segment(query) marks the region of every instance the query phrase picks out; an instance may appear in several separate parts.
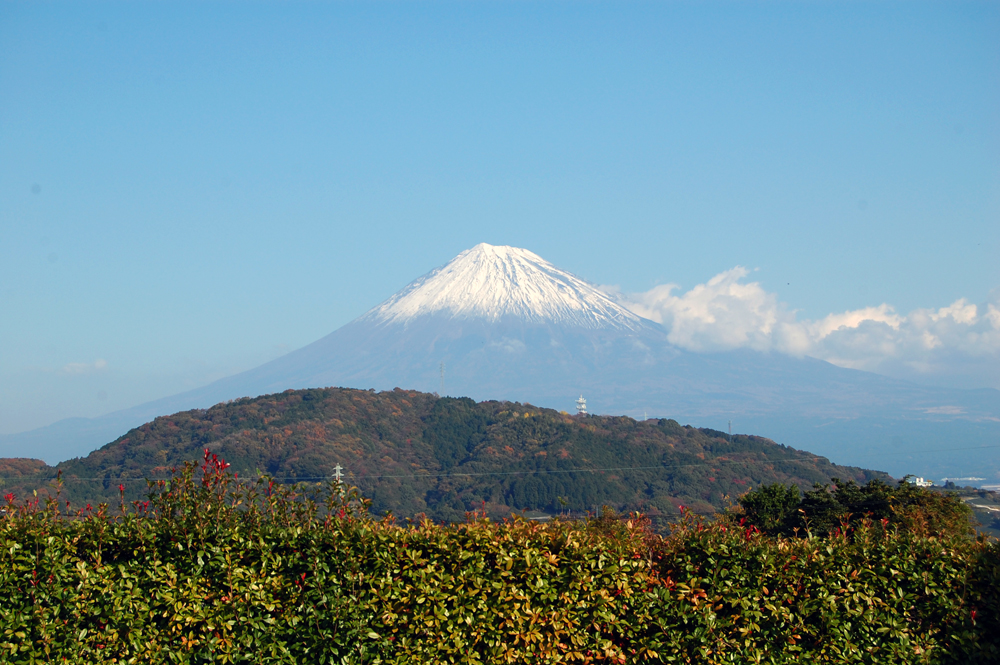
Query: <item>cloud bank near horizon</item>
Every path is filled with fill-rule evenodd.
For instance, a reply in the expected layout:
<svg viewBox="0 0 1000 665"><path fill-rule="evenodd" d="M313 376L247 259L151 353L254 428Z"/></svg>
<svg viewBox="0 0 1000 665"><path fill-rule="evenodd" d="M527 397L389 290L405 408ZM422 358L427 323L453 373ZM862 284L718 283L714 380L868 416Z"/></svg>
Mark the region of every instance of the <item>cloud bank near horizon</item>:
<svg viewBox="0 0 1000 665"><path fill-rule="evenodd" d="M99 358L92 363L81 363L75 362L66 364L61 371L66 374L76 375L87 374L103 370L107 367L107 362L103 359Z"/></svg>
<svg viewBox="0 0 1000 665"><path fill-rule="evenodd" d="M663 284L643 293L623 293L613 287L605 287L633 312L666 326L671 343L694 352L715 352L744 348L820 358L839 366L870 371L900 378L929 381L957 387L1000 387L1000 289L994 289L986 303L975 305L962 298L945 307L914 310L904 316L887 303L828 315L818 320L800 319L795 312L756 282L745 281L750 271L739 265L683 293L677 284Z"/></svg>

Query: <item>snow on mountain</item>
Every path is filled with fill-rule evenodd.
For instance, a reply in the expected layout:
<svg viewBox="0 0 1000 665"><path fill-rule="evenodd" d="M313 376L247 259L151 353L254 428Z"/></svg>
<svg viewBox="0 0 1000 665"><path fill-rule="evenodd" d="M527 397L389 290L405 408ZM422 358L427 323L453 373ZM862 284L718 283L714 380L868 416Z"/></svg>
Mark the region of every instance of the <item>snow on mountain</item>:
<svg viewBox="0 0 1000 665"><path fill-rule="evenodd" d="M618 304L592 284L554 266L526 249L482 243L462 253L445 265L416 280L362 317L361 321L405 323L421 315L444 314L459 318L478 318L493 322L509 317L535 323L540 322L555 323L593 329L604 328L635 330L642 327L642 319Z"/></svg>

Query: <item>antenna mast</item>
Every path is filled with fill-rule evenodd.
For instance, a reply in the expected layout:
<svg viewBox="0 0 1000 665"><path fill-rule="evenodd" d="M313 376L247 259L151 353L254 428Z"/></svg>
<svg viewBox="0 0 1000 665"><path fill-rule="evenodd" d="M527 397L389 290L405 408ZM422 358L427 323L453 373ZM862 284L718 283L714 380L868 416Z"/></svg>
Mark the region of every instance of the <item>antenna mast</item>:
<svg viewBox="0 0 1000 665"><path fill-rule="evenodd" d="M732 421L730 420L728 421L729 429L729 443L732 444Z"/></svg>
<svg viewBox="0 0 1000 665"><path fill-rule="evenodd" d="M439 395L443 397L444 395L444 385L445 367L445 363L442 361L440 364L440 390Z"/></svg>

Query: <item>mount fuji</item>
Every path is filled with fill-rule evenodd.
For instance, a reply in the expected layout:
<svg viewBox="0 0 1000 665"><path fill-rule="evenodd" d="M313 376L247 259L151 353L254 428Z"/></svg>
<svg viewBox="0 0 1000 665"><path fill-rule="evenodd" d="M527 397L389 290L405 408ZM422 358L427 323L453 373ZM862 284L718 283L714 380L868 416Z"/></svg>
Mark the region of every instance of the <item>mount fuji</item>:
<svg viewBox="0 0 1000 665"><path fill-rule="evenodd" d="M670 417L697 425L724 429L730 420L741 430L829 456L834 462L935 477L1000 473L1000 391L934 389L834 365L819 360L747 351L695 355L671 345L664 327L637 315L592 284L558 268L526 249L480 244L420 278L358 318L316 342L256 368L187 392L93 419L68 419L40 429L0 438L0 456L23 456L27 450L51 463L88 452L154 417L238 398L301 388L333 386L383 390L400 387L482 399L504 399L569 410L578 396L585 395L593 413Z"/></svg>

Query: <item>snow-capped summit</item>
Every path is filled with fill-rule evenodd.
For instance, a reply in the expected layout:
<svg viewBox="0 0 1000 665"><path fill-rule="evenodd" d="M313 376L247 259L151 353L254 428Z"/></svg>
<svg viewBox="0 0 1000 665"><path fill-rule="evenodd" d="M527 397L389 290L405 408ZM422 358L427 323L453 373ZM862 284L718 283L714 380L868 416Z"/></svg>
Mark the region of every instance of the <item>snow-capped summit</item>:
<svg viewBox="0 0 1000 665"><path fill-rule="evenodd" d="M445 314L454 317L484 319L491 322L510 317L529 322L548 322L594 329L603 328L634 330L642 326L640 318L615 302L592 284L554 266L526 249L482 243L461 253L451 261L416 280L386 301L369 311L362 319L384 322L403 323L425 314Z"/></svg>

